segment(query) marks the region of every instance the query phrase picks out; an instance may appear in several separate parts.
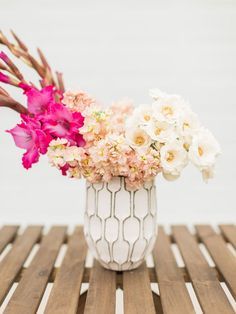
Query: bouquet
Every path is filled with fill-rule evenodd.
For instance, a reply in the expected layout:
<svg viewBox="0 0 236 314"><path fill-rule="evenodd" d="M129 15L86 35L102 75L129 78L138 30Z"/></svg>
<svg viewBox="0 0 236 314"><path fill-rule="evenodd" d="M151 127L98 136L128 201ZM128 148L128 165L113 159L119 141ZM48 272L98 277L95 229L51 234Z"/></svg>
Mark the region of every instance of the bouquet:
<svg viewBox="0 0 236 314"><path fill-rule="evenodd" d="M38 86L25 79L23 75L14 63L4 52L0 52L0 82L12 85L22 90L26 97L26 106L22 105L10 96L6 90L0 87L0 106L5 106L15 110L20 114L21 122L7 132L11 134L17 147L25 150L22 159L23 166L27 169L31 168L33 164L38 162L40 155L47 154L50 164L60 170L62 174L74 178L84 178L92 183L111 180L115 176L125 176L126 184L131 188L139 188L144 182L152 180L160 172L168 180L173 180L179 177L183 169L190 163L194 164L201 172L205 181L213 176L216 159L220 152L220 146L210 131L202 126L197 116L183 98L177 95L169 95L156 89L150 90L150 103L136 106L129 100L119 101L103 108L96 100L85 92L80 90L76 91L65 90L61 72L53 73L43 53L38 49L39 61L32 56L23 42L13 33L16 43L12 43L0 32L0 44L7 46L12 54L37 71L40 77Z"/></svg>

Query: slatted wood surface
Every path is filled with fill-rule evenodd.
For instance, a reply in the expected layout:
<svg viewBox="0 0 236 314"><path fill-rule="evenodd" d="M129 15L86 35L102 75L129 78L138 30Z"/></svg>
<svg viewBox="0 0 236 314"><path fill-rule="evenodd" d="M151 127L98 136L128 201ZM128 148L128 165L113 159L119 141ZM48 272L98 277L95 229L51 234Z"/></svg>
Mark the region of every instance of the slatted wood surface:
<svg viewBox="0 0 236 314"><path fill-rule="evenodd" d="M151 257L136 270L125 272L114 272L104 269L95 261L89 255L83 234L82 225L71 230L64 226L54 226L48 229L41 226L31 226L24 228L16 226L4 226L0 228L0 313L23 314L38 313L57 314L104 314L116 313L137 314L169 313L167 314L204 313L220 314L229 313L236 313L236 304L235 300L236 292L236 225L221 225L217 227L206 225L197 225L192 229L182 225L171 227L171 233L166 232L164 227L160 225L157 241Z"/></svg>

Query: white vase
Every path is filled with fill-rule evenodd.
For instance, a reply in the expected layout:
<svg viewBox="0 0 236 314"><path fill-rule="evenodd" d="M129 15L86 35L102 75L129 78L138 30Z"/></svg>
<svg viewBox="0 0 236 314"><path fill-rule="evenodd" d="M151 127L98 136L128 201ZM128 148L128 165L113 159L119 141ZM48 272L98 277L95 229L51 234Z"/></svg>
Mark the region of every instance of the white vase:
<svg viewBox="0 0 236 314"><path fill-rule="evenodd" d="M87 182L86 211L85 210L84 230L85 236L90 250L94 256L105 268L118 271L130 270L138 267L152 250L155 243L157 232L156 211L157 213L156 202L156 190L154 182L147 183L140 189L131 191L126 188L124 177L114 177L109 183L104 182L93 184Z"/></svg>

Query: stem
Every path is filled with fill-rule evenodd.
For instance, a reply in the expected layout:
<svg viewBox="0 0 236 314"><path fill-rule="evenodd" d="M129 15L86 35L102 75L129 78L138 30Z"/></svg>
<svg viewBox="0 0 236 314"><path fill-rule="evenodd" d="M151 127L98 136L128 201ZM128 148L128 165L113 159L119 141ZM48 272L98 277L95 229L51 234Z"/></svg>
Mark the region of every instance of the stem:
<svg viewBox="0 0 236 314"><path fill-rule="evenodd" d="M0 94L0 107L7 107L21 114L28 114L28 110L22 105L13 99L7 96L3 95Z"/></svg>

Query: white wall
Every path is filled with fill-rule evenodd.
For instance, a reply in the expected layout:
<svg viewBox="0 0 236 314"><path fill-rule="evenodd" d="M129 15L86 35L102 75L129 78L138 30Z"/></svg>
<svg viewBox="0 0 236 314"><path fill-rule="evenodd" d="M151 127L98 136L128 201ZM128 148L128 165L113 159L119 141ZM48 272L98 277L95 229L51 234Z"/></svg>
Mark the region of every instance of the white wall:
<svg viewBox="0 0 236 314"><path fill-rule="evenodd" d="M73 88L83 88L105 103L127 96L134 99L137 104L148 100L148 88L157 87L171 93L180 93L189 100L205 125L210 128L221 143L223 154L219 160L215 179L207 185L203 183L197 170L191 167L185 170L181 179L173 183L165 182L162 178L158 178L159 220L164 223L185 222L192 223L193 221L214 223L235 221L236 215L235 195L236 157L236 2L223 0L209 1L153 1L59 1L1 0L0 9L0 26L4 32L13 28L33 50L37 45L42 48L53 66L64 72L67 86ZM46 157L30 171L25 171L21 166L21 151L14 146L12 138L3 131L12 127L20 120L15 113L5 109L0 109L0 222L73 223L83 222L84 190L84 183L62 177L56 170L48 166ZM19 100L24 101L20 95Z"/></svg>

